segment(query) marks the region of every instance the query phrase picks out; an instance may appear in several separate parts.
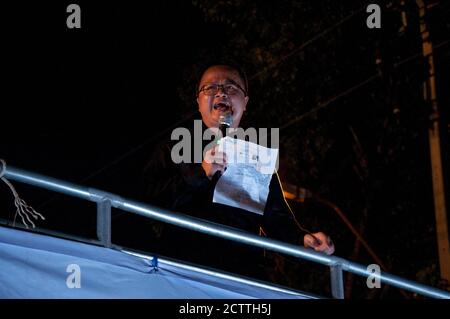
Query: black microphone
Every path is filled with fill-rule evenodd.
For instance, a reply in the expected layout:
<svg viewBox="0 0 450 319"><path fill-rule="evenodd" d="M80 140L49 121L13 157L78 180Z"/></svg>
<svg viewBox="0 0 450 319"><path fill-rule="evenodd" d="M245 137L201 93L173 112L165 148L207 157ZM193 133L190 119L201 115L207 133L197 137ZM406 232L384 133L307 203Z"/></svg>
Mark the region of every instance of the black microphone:
<svg viewBox="0 0 450 319"><path fill-rule="evenodd" d="M222 137L224 137L228 134L226 134L226 129L231 127L233 120L231 112L228 112L219 116L219 129L222 134Z"/></svg>
<svg viewBox="0 0 450 319"><path fill-rule="evenodd" d="M225 114L221 114L219 117L219 130L221 133L221 137L226 137L226 130L231 127L232 121L233 123L232 113L230 112L226 112ZM217 171L213 176L212 180L214 184L217 183L218 179L222 176L222 172L221 171ZM219 136L216 137L218 143Z"/></svg>

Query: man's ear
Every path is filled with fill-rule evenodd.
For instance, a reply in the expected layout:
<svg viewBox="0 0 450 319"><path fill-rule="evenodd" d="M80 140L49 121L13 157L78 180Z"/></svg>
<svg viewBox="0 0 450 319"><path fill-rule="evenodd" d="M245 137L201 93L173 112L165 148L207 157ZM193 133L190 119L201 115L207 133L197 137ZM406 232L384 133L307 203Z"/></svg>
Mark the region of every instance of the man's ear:
<svg viewBox="0 0 450 319"><path fill-rule="evenodd" d="M246 96L245 98L244 111L246 111L246 106L249 100L249 96Z"/></svg>
<svg viewBox="0 0 450 319"><path fill-rule="evenodd" d="M199 103L199 99L197 95L196 101L199 108L200 107Z"/></svg>

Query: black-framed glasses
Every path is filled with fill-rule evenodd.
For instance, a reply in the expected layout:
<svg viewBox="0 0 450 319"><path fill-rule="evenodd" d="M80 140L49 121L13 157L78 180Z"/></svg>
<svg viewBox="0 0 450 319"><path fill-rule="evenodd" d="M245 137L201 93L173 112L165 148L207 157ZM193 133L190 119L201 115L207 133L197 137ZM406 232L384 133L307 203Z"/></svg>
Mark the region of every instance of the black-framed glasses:
<svg viewBox="0 0 450 319"><path fill-rule="evenodd" d="M199 89L198 93L202 92L206 95L211 96L217 94L220 88L225 94L230 95L234 95L238 94L239 90L243 92L245 97L247 95L245 90L237 84L233 83L230 83L226 84L207 84L203 86Z"/></svg>

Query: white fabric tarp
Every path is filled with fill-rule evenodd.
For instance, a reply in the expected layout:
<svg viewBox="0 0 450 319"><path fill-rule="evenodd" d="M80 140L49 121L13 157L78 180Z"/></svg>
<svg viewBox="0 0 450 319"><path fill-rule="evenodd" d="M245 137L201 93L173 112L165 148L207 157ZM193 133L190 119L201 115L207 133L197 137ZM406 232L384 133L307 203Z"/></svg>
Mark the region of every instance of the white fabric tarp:
<svg viewBox="0 0 450 319"><path fill-rule="evenodd" d="M121 251L49 236L4 227L0 227L0 298L114 298L205 299L213 298L228 299L254 298L271 299L305 299L311 296L250 281L242 281L232 276L228 277L218 273L204 271L200 268L191 268L183 264L160 261L156 270L151 259Z"/></svg>

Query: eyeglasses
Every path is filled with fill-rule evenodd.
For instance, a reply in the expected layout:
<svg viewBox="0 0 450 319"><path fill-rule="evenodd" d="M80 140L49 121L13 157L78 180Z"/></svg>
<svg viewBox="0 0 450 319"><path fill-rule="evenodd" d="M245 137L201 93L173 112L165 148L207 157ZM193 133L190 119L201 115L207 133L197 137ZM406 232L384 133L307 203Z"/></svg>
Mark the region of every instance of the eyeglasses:
<svg viewBox="0 0 450 319"><path fill-rule="evenodd" d="M220 88L225 94L230 95L234 95L238 94L239 90L243 92L245 96L247 95L244 89L238 85L237 84L233 84L229 83L231 84L222 84L224 85L218 84L208 84L199 89L198 94L202 92L206 95L211 96L217 94Z"/></svg>

